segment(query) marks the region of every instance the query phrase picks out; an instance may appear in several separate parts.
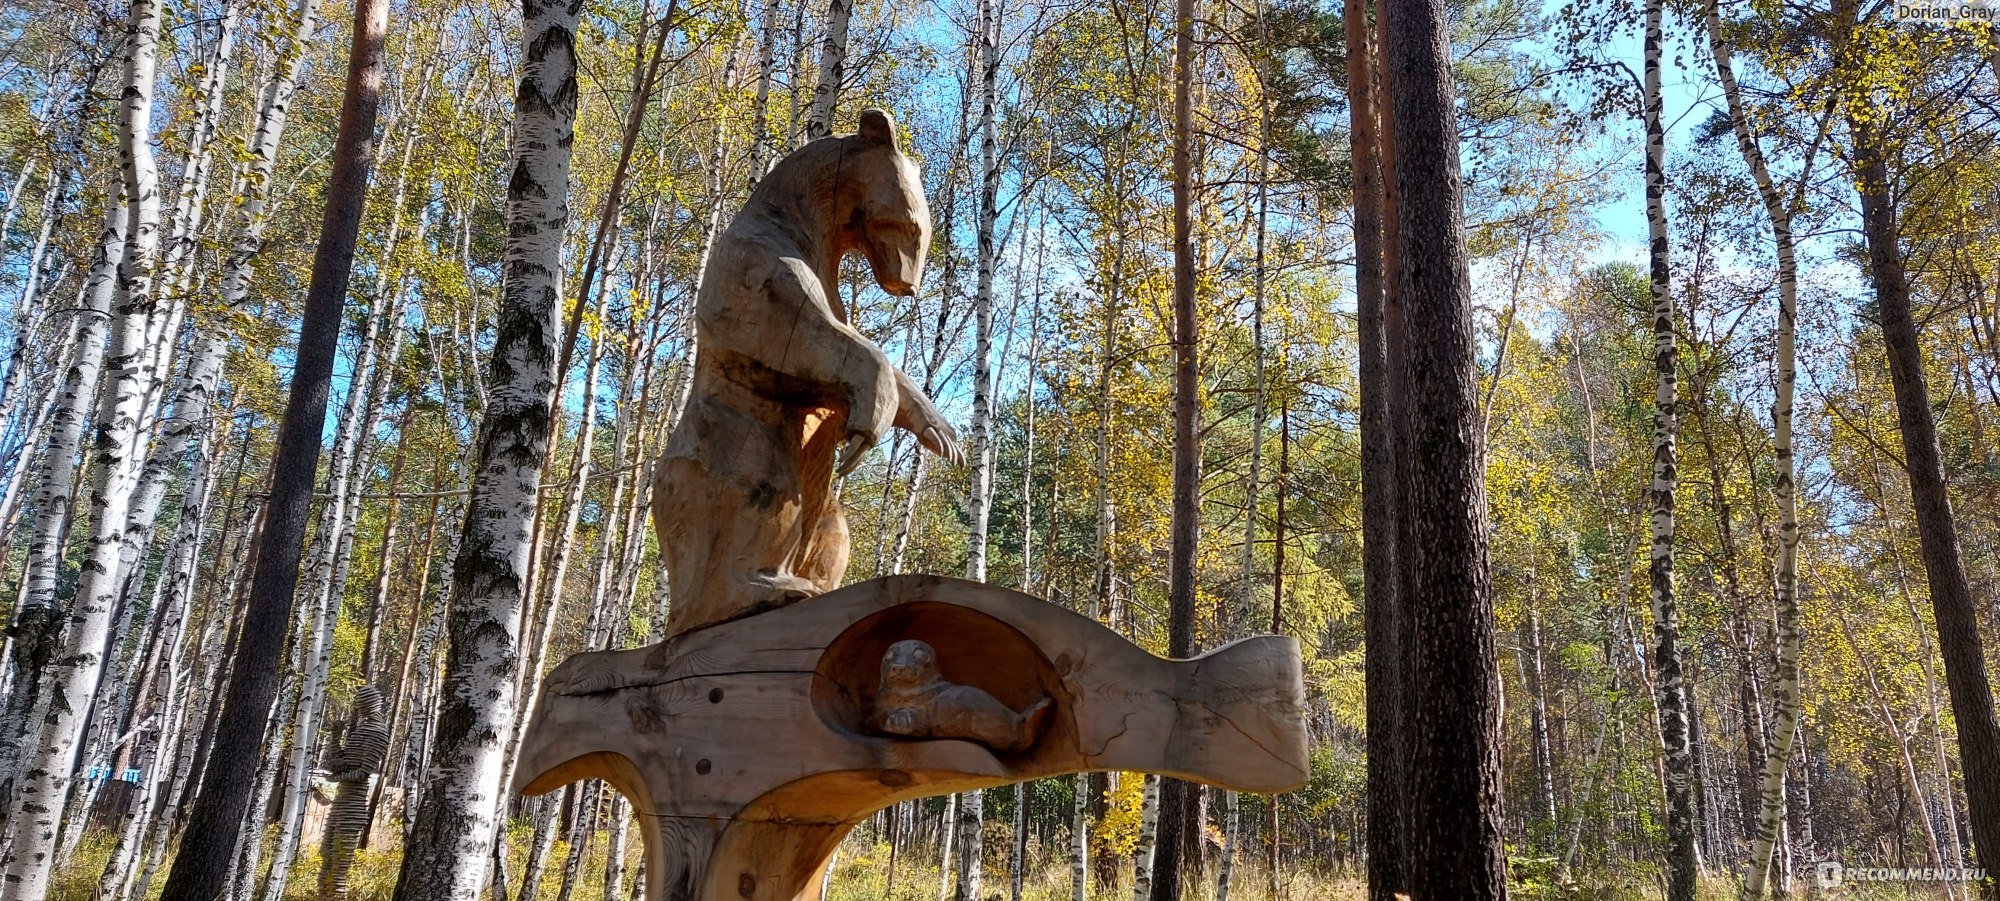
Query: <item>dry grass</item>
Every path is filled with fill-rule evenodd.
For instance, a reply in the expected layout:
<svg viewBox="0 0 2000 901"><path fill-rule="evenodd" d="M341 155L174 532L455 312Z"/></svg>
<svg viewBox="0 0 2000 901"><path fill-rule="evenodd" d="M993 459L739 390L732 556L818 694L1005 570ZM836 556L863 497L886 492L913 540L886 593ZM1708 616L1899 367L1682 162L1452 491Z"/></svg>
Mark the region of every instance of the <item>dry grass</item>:
<svg viewBox="0 0 2000 901"><path fill-rule="evenodd" d="M903 855L897 862L893 894L888 891L888 847L852 837L841 848L825 901L938 901L940 884L936 860L920 855ZM1526 877L1531 867L1517 867L1509 895L1519 901L1657 901L1662 894L1652 873L1601 874L1564 884ZM49 893L50 901L91 901L113 846L112 835L88 834L67 866L59 871ZM375 846L359 852L350 879L350 901L391 901L402 854L393 836L379 836ZM1293 871L1283 874L1279 901L1360 901L1366 897L1364 886L1355 875ZM1031 861L1023 889L1023 901L1070 901L1070 884L1068 867L1057 852ZM1845 887L1822 895L1828 901L1926 901L1945 897L1941 888L1931 886L1865 885ZM604 895L606 844L601 836L585 850L571 898L575 901L599 901ZM287 886L285 901L316 901L319 860L316 849L310 849L297 861ZM1237 869L1229 901L1270 901L1267 871L1249 861ZM532 898L553 899L558 896L569 845L557 842ZM982 900L1008 898L1010 888L1004 855L997 853L986 860ZM1131 876L1128 866L1115 887L1091 887L1089 901L1132 901ZM1736 901L1736 882L1720 875L1703 882L1702 901ZM530 832L518 824L509 834L510 860L516 875L526 858ZM635 837L627 856L626 901L632 900L641 853ZM1186 895L1187 901L1214 901L1214 872ZM149 893L156 898L164 879L156 877ZM1803 897L1803 886L1795 886L1795 897Z"/></svg>

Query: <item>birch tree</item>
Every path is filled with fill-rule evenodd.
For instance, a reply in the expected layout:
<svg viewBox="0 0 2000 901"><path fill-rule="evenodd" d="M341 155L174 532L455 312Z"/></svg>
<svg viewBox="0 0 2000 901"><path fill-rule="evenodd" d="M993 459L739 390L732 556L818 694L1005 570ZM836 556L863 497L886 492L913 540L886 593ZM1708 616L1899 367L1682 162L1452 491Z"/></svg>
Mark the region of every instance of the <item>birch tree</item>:
<svg viewBox="0 0 2000 901"><path fill-rule="evenodd" d="M154 277L160 219L158 172L149 140L162 8L156 0L134 0L128 17L126 69L118 132L128 226L118 272L111 347L97 406L92 466L91 526L81 572L62 632L63 653L48 670L37 707L46 711L39 724L38 748L22 770L19 808L25 815L11 820L0 899L38 899L45 894L56 863L56 839L67 810L71 782L106 657L119 589L118 559L141 449L142 406L154 372L146 331L157 306Z"/></svg>
<svg viewBox="0 0 2000 901"><path fill-rule="evenodd" d="M57 589L82 439L102 367L119 261L124 255L128 205L115 201L108 203L89 274L72 328L76 346L52 411L48 441L41 455L43 472L35 500L38 516L28 549L23 580L23 596L14 619L6 715L0 734L6 755L0 761L0 800L8 800L7 808L15 811L13 783L20 760L39 739L43 715L41 679L59 652L63 638Z"/></svg>
<svg viewBox="0 0 2000 901"><path fill-rule="evenodd" d="M1733 55L1716 0L1709 0L1704 8L1708 42L1739 153L1752 176L1769 221L1777 264L1778 316L1774 358L1776 389L1771 410L1773 446L1778 467L1772 491L1777 500L1779 519L1774 592L1778 629L1777 682L1771 691L1776 715L1761 777L1753 846L1741 886L1744 897L1763 898L1785 812L1785 779L1804 707L1799 692L1799 665L1803 643L1797 598L1799 529L1796 492L1796 464L1793 452L1793 400L1795 394L1798 272L1791 205L1774 180L1746 111L1734 72Z"/></svg>
<svg viewBox="0 0 2000 901"><path fill-rule="evenodd" d="M479 441L479 454L453 576L448 645L431 766L442 775L424 794L406 850L396 890L397 901L433 899L473 900L485 885L492 841L504 746L518 714L513 705L520 663L519 622L526 597L528 558L542 464L549 444L558 338L557 299L562 296L562 238L569 216L567 189L577 96L576 5L528 0L523 5L523 58L515 115L501 303Z"/></svg>
<svg viewBox="0 0 2000 901"><path fill-rule="evenodd" d="M1645 195L1650 244L1649 261L1655 380L1652 474L1650 489L1650 547L1649 590L1654 622L1659 728L1665 753L1668 901L1694 901L1701 864L1696 839L1695 774L1689 735L1688 693L1684 684L1681 628L1675 580L1678 402L1676 312L1671 286L1665 188L1665 146L1661 104L1661 73L1663 0L1647 0L1643 41L1643 108Z"/></svg>
<svg viewBox="0 0 2000 901"><path fill-rule="evenodd" d="M802 140L808 142L830 135L840 93L846 76L848 33L855 0L828 0L826 17L826 32L818 64L818 76Z"/></svg>

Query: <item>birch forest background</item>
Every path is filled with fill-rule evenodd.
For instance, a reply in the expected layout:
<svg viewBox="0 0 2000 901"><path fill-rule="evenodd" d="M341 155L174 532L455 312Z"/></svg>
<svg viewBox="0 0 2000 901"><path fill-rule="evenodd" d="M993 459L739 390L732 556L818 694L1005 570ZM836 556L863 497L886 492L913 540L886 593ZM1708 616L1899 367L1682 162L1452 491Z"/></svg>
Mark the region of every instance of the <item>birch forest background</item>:
<svg viewBox="0 0 2000 901"><path fill-rule="evenodd" d="M1296 636L1305 653L1313 779L1275 799L1105 773L897 805L861 823L833 860L820 899L1299 899L1991 897L1976 876L1826 885L1823 868L2000 868L2000 735L1991 694L2000 609L2000 36L1990 20L1908 21L1875 0L1179 0L9 0L0 10L0 596L9 626L0 677L0 899L639 898L644 864L627 802L597 782L530 800L501 791L542 674L572 652L654 642L668 603L648 517L649 471L689 391L693 296L714 238L775 159L882 106L921 165L937 227L924 291L892 298L852 259L843 295L852 319L960 425L970 462L950 467L898 432L837 486L854 530L850 581L914 571L985 579L1100 619L1156 653L1200 651L1261 631ZM1449 38L1448 78L1425 79L1417 30Z"/></svg>

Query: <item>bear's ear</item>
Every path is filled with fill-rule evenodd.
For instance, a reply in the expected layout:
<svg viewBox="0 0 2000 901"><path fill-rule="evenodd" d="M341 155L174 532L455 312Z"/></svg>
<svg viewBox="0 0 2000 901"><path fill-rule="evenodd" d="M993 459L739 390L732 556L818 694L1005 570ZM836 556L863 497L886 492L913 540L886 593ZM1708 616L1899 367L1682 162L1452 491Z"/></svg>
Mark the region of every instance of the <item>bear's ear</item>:
<svg viewBox="0 0 2000 901"><path fill-rule="evenodd" d="M895 125L889 114L884 110L877 108L868 108L861 113L859 119L858 135L865 143L886 145L893 150L898 150Z"/></svg>

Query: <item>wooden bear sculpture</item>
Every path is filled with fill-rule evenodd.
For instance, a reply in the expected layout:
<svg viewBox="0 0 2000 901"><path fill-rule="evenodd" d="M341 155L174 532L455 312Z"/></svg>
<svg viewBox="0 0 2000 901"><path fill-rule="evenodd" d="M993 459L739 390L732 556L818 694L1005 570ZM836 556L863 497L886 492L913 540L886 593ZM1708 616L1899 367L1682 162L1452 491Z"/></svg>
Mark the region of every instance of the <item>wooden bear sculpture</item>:
<svg viewBox="0 0 2000 901"><path fill-rule="evenodd" d="M1088 770L1140 770L1252 791L1285 791L1305 783L1309 767L1298 644L1288 637L1254 636L1186 661L1157 659L1099 622L1013 590L932 576L904 574L837 588L847 564L849 532L831 485L892 427L907 429L930 451L962 464L957 437L925 395L846 319L836 285L843 256L861 251L885 291L910 296L920 283L931 227L916 167L901 151L888 114L866 110L854 135L819 139L791 154L765 177L715 246L696 299L696 364L688 403L654 475L654 521L668 572L671 613L663 637L648 647L575 654L550 673L521 741L514 788L535 795L583 778L604 779L631 802L645 846L647 901L809 901L835 847L856 823L897 801Z"/></svg>
<svg viewBox="0 0 2000 901"><path fill-rule="evenodd" d="M862 113L857 134L815 141L784 159L762 180L712 250L696 303L697 358L688 404L654 472L653 517L670 580L671 613L667 631L676 634L824 593L836 587L847 567L849 539L845 517L830 490L837 449L843 475L893 426L913 432L924 447L956 463L964 462L957 436L932 403L872 342L849 325L837 282L842 259L856 250L866 256L883 290L909 296L918 291L932 230L916 164L902 153L889 114L871 109Z"/></svg>

